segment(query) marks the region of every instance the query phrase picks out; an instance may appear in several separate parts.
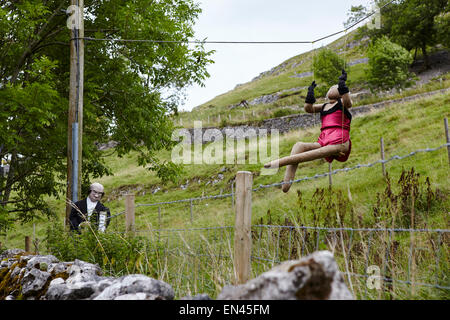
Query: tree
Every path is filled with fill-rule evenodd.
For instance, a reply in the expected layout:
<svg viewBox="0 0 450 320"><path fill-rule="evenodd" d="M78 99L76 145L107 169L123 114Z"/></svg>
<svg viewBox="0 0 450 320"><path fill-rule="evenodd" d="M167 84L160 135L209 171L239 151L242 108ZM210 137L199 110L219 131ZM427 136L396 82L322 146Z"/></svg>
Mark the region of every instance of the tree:
<svg viewBox="0 0 450 320"><path fill-rule="evenodd" d="M201 84L208 75L205 67L211 63L210 56L213 52L204 50L202 45L192 46L186 42L194 37L193 25L202 9L192 0L164 0L156 1L134 0L115 0L103 1L85 0L85 37L117 39L143 39L162 40L170 42L143 42L85 41L85 59L83 133L83 190L86 191L91 179L113 173L105 164L104 156L95 145L113 140L119 142L114 152L120 157L134 150L139 152L138 164L155 171L161 179L175 179L179 168L170 162L161 162L156 155L157 150L170 149L176 143L170 140L174 128L170 114L176 111L181 96L179 92L185 87L194 83ZM0 177L0 221L5 226L13 214L22 221L32 219L38 212L50 214L51 210L43 199L45 195L58 197L65 192L69 66L69 49L70 33L66 25L67 16L63 11L70 5L70 1L52 0L45 1L35 0L12 1L1 1L0 20L0 159L7 159L11 169L6 177Z"/></svg>
<svg viewBox="0 0 450 320"><path fill-rule="evenodd" d="M367 8L362 5L357 5L359 6L351 6L351 8L347 14L348 18L347 19L343 24L345 28L347 28L351 26L363 18L368 14L368 12Z"/></svg>
<svg viewBox="0 0 450 320"><path fill-rule="evenodd" d="M333 50L326 48L320 50L318 54L314 57L313 62L314 74L328 86L332 85L337 84L337 80L345 66L345 61L336 53Z"/></svg>
<svg viewBox="0 0 450 320"><path fill-rule="evenodd" d="M369 46L368 55L369 59L367 73L367 77L369 85L372 91L379 89L387 90L393 88L403 88L408 85L408 79L410 78L410 74L408 68L413 59L411 54L404 48L399 45L392 42L386 37L382 37Z"/></svg>
<svg viewBox="0 0 450 320"><path fill-rule="evenodd" d="M450 48L450 31L449 33L450 27L450 3L449 1L447 6L446 11L435 17L435 23L437 31L437 40L447 48Z"/></svg>
<svg viewBox="0 0 450 320"><path fill-rule="evenodd" d="M387 36L394 42L399 44L408 50L414 50L417 54L417 50L421 50L424 58L426 68L430 67L428 55L428 47L437 44L439 40L438 34L439 30L436 23L436 17L446 11L447 0L429 0L425 1L419 0L401 0L390 3L381 10L382 19L382 25L380 29L372 29L370 30L366 27L361 28L360 33L369 35L373 41L383 36ZM391 0L376 0L376 4L381 8Z"/></svg>
<svg viewBox="0 0 450 320"><path fill-rule="evenodd" d="M437 43L437 30L435 27L435 17L443 11L448 0L430 0L426 1L416 0L409 0L401 2L393 15L394 22L392 25L391 32L393 40L409 50L416 49L421 49L425 62L425 67L428 68L430 67L428 55L427 46L433 45Z"/></svg>

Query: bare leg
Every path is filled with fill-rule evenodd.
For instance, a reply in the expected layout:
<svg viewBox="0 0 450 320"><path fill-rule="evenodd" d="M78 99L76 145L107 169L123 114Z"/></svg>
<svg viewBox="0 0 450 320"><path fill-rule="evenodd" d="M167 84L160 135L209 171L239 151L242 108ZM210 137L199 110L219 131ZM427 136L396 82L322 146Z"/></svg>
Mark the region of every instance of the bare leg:
<svg viewBox="0 0 450 320"><path fill-rule="evenodd" d="M267 168L277 168L288 165L292 164L296 164L313 160L346 153L349 149L349 143L348 141L343 144L334 145L330 145L322 147L312 150L278 159L265 164L264 167Z"/></svg>
<svg viewBox="0 0 450 320"><path fill-rule="evenodd" d="M297 154L316 149L321 148L321 146L318 142L313 143L309 143L297 142L293 147L291 151L291 156ZM294 179L296 171L298 167L298 163L294 163L296 164L291 164L287 165L286 171L285 173L284 182L288 182ZM291 184L292 183L286 183L282 185L282 188L283 192L288 192L290 188Z"/></svg>

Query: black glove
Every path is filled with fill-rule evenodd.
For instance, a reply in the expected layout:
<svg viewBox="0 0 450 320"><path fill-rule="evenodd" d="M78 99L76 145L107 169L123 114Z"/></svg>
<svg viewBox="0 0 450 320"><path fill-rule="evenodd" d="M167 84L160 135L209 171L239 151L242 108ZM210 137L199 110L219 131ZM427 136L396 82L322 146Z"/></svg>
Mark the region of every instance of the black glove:
<svg viewBox="0 0 450 320"><path fill-rule="evenodd" d="M314 90L317 85L314 80L311 85L308 88L308 92L305 101L306 103L311 104L315 103L316 101L314 94Z"/></svg>
<svg viewBox="0 0 450 320"><path fill-rule="evenodd" d="M343 71L342 69L342 73L340 77L339 76L338 88L339 94L342 95L348 93L349 91L348 87L346 86L347 74L344 69Z"/></svg>

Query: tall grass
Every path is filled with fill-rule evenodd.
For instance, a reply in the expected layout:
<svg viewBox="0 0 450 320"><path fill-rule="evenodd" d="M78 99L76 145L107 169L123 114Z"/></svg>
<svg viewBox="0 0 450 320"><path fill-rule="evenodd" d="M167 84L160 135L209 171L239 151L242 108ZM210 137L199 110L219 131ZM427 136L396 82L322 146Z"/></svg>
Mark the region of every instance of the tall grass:
<svg viewBox="0 0 450 320"><path fill-rule="evenodd" d="M358 299L449 299L450 292L437 286L448 286L449 258L448 254L449 234L436 232L405 232L397 229L438 229L447 227L447 219L442 213L448 211L448 196L438 188L432 188L429 177L422 177L413 168L402 172L396 183L388 176L384 183L384 190L377 192L374 203L368 203L369 209L364 216L357 212L350 191L336 188L317 188L312 195L297 191L297 200L290 213L283 216L267 212L266 216L255 222L252 231L252 277L259 275L282 261L296 259L318 250L328 250L332 251L349 287ZM113 229L110 233L98 235L89 231L80 235L69 235L61 230L50 229L47 238L49 250L60 259L72 260L76 258L98 264L112 275L119 275L138 272L163 280L172 285L178 298L204 293L214 298L225 285L234 283L233 256L233 226L168 229L155 229L150 223L133 236L125 236ZM374 265L386 281L380 281L380 287L371 287L367 285L370 275L367 270Z"/></svg>

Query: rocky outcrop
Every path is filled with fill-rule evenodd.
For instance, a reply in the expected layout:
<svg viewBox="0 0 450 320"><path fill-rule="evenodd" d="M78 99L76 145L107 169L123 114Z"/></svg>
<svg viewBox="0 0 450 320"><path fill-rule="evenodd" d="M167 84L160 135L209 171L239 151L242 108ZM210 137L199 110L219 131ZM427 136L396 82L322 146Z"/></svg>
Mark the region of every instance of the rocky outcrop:
<svg viewBox="0 0 450 320"><path fill-rule="evenodd" d="M174 300L174 291L169 284L140 274L130 274L118 278L102 276L102 270L96 265L78 260L71 262L61 262L54 256L29 255L21 250L10 250L0 255L0 299L9 300L22 299L33 300ZM270 300L315 299L354 299L345 284L331 252L327 251L318 251L299 260L287 261L279 265L242 285L234 286L225 286L217 298L221 300L239 300L243 299L252 300L266 299ZM207 294L198 294L181 298L181 300L207 300L211 299Z"/></svg>
<svg viewBox="0 0 450 320"><path fill-rule="evenodd" d="M30 255L22 250L15 249L6 251L0 255L0 299L11 300L17 299L36 300L130 300L173 300L174 292L171 286L164 282L139 274L126 275L118 278L102 276L103 272L97 265L78 260L70 262L61 262L55 257L51 255Z"/></svg>
<svg viewBox="0 0 450 320"><path fill-rule="evenodd" d="M232 300L353 300L354 298L346 286L332 253L328 251L318 251L299 260L287 261L279 265L242 285L232 286L225 286L217 299Z"/></svg>

